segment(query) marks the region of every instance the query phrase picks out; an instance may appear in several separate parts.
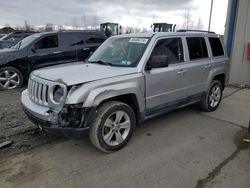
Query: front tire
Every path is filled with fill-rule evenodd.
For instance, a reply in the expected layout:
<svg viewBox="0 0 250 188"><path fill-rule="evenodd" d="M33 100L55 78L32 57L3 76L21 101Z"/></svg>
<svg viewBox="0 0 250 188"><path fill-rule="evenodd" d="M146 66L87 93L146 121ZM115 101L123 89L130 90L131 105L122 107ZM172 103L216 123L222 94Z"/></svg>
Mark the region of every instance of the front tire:
<svg viewBox="0 0 250 188"><path fill-rule="evenodd" d="M210 86L205 98L202 103L202 109L203 109L208 112L209 112L213 111L217 109L221 101L223 93L223 90L221 82L216 80L213 80Z"/></svg>
<svg viewBox="0 0 250 188"><path fill-rule="evenodd" d="M108 153L116 151L122 148L127 144L133 133L136 124L136 120L134 112L131 107L124 103L116 101L113 101L102 104L97 110L97 114L91 124L89 136L90 140L95 147L103 152Z"/></svg>
<svg viewBox="0 0 250 188"><path fill-rule="evenodd" d="M8 67L4 67L0 68L0 90L9 90L19 88L23 85L23 74L17 69L13 67L7 66Z"/></svg>

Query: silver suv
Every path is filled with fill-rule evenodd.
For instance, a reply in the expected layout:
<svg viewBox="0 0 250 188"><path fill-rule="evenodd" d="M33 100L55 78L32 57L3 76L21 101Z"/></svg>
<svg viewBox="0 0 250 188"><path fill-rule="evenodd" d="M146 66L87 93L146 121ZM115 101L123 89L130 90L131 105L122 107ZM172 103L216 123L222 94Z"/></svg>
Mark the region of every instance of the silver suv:
<svg viewBox="0 0 250 188"><path fill-rule="evenodd" d="M29 79L28 88L22 93L21 100L24 110L30 119L42 129L49 132L77 136L87 132L93 145L103 152L112 152L120 149L125 146L131 137L136 125L148 119L179 108L196 103L200 103L201 107L207 111L213 111L219 106L227 79L228 65L228 60L222 40L217 34L205 32L176 32L172 33L147 33L122 35L109 38L93 53L86 63L78 62L74 64L57 66L37 70L32 72Z"/></svg>

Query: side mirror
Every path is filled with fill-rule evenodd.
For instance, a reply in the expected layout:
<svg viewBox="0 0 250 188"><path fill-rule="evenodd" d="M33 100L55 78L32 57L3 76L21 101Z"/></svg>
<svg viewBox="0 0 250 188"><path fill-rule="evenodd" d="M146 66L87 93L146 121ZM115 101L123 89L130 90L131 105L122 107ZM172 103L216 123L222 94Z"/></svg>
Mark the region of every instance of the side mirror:
<svg viewBox="0 0 250 188"><path fill-rule="evenodd" d="M32 47L31 50L33 53L36 53L36 51L35 47Z"/></svg>
<svg viewBox="0 0 250 188"><path fill-rule="evenodd" d="M146 70L150 70L154 68L168 67L168 56L166 55L159 55L155 56L152 56L149 60L146 66Z"/></svg>

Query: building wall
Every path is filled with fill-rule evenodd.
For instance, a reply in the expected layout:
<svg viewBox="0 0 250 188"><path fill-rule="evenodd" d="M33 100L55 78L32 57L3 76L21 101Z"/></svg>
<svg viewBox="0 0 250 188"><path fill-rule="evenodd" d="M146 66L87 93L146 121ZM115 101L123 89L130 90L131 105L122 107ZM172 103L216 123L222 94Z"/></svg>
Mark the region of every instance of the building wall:
<svg viewBox="0 0 250 188"><path fill-rule="evenodd" d="M234 31L233 44L231 54L231 65L229 81L230 84L233 84L245 86L250 86L250 60L247 60L247 45L250 41L250 0L238 0L238 6ZM225 37L227 37L230 12L229 12L227 16L227 19ZM232 0L230 0L228 10L230 10L230 3L232 3Z"/></svg>

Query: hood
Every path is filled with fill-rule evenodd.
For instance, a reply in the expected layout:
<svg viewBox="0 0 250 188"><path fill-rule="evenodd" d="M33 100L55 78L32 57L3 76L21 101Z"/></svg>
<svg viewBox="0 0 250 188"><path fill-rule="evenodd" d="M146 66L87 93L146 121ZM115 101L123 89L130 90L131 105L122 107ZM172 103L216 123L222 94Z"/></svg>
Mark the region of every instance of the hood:
<svg viewBox="0 0 250 188"><path fill-rule="evenodd" d="M27 55L28 54L24 52L26 51L20 50L10 49L6 48L8 49L1 49L0 52L0 64L12 61L19 58L24 58L22 57Z"/></svg>
<svg viewBox="0 0 250 188"><path fill-rule="evenodd" d="M135 73L137 72L137 68L133 67L119 67L102 65L96 64L76 63L74 64L69 64L57 66L49 67L37 70L33 72L33 76L34 75L41 78L53 81L61 82L69 86L72 85L98 80L113 77L118 76Z"/></svg>
<svg viewBox="0 0 250 188"><path fill-rule="evenodd" d="M17 51L14 49L8 48L4 48L6 49L0 49L0 56L3 55L8 54L10 54Z"/></svg>

